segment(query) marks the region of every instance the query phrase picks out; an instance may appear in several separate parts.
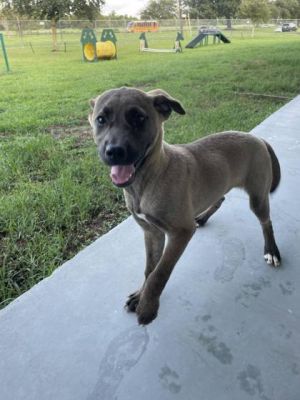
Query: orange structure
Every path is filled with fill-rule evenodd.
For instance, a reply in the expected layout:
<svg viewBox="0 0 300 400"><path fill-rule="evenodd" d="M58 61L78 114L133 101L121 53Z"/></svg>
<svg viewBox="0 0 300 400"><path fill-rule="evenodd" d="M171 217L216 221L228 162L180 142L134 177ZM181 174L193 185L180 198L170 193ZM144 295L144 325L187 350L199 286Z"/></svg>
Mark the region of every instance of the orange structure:
<svg viewBox="0 0 300 400"><path fill-rule="evenodd" d="M127 30L129 32L135 32L133 33L140 32L157 32L159 28L159 26L158 22L153 20L154 21L133 21L128 23Z"/></svg>

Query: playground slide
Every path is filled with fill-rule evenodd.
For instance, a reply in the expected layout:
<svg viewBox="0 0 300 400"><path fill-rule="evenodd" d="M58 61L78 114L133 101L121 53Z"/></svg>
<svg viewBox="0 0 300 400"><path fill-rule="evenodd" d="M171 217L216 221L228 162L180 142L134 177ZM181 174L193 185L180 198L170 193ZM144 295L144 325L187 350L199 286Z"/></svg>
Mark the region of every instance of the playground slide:
<svg viewBox="0 0 300 400"><path fill-rule="evenodd" d="M222 33L217 31L213 33L209 32L202 32L200 33L185 46L187 48L194 48L201 43L204 39L206 37L210 35L210 36L214 36L219 38L222 42L226 43L230 43L230 40Z"/></svg>
<svg viewBox="0 0 300 400"><path fill-rule="evenodd" d="M220 40L221 40L225 43L231 43L229 39L224 35L220 32L216 35L216 36L220 38Z"/></svg>
<svg viewBox="0 0 300 400"><path fill-rule="evenodd" d="M200 33L185 46L187 48L193 48L197 46L195 45L197 45L205 38L206 34L202 33Z"/></svg>

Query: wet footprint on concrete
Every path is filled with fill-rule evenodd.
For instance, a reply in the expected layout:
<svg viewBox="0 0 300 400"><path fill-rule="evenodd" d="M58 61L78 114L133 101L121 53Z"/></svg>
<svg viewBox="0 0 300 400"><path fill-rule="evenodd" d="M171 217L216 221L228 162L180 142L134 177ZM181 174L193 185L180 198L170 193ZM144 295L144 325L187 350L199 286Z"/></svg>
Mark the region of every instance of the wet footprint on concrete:
<svg viewBox="0 0 300 400"><path fill-rule="evenodd" d="M127 372L136 365L144 353L147 347L149 341L149 337L146 328L142 329L138 325L122 332L111 341L103 358L100 363L97 382L93 390L88 397L87 400L113 400L119 385Z"/></svg>
<svg viewBox="0 0 300 400"><path fill-rule="evenodd" d="M289 329L284 324L280 323L279 326L279 335L280 337L284 337L286 339L291 339L292 335L293 337L293 332Z"/></svg>
<svg viewBox="0 0 300 400"><path fill-rule="evenodd" d="M172 370L168 365L166 365L162 367L160 372L159 375L160 380L164 388L168 390L172 393L177 393L181 390L181 386L179 383L179 376L176 371Z"/></svg>
<svg viewBox="0 0 300 400"><path fill-rule="evenodd" d="M201 320L207 324L199 335L194 332L192 332L193 335L197 340L206 350L209 353L214 357L221 363L225 365L229 365L233 362L233 357L230 349L224 342L219 340L217 334L217 330L211 322L212 316L207 314L203 316L197 316L195 321L199 322Z"/></svg>
<svg viewBox="0 0 300 400"><path fill-rule="evenodd" d="M240 387L243 391L252 396L257 395L259 395L261 399L265 400L269 400L267 396L264 395L264 391L261 374L260 370L256 367L250 364L248 364L245 370L241 371L237 376L238 382L239 380Z"/></svg>
<svg viewBox="0 0 300 400"><path fill-rule="evenodd" d="M240 293L235 297L235 301L241 303L244 307L248 308L251 300L251 298L257 298L265 288L270 288L271 286L271 282L263 277L260 277L257 281L249 283L243 284L241 293Z"/></svg>
<svg viewBox="0 0 300 400"><path fill-rule="evenodd" d="M217 336L210 335L206 335L202 333L201 332L198 339L201 344L206 348L207 352L213 355L217 360L223 364L231 364L233 359L233 357L229 348L224 342L220 342L217 337Z"/></svg>
<svg viewBox="0 0 300 400"><path fill-rule="evenodd" d="M284 283L280 283L279 286L283 295L292 295L292 294L294 291L294 287L292 283L293 282L287 281Z"/></svg>
<svg viewBox="0 0 300 400"><path fill-rule="evenodd" d="M223 258L222 263L215 271L214 276L217 281L224 283L232 280L234 276L236 269L244 263L245 257L245 249L243 243L239 239L235 238L231 238L224 241L223 246Z"/></svg>
<svg viewBox="0 0 300 400"><path fill-rule="evenodd" d="M293 363L291 369L292 373L295 375L300 375L300 368L297 363Z"/></svg>

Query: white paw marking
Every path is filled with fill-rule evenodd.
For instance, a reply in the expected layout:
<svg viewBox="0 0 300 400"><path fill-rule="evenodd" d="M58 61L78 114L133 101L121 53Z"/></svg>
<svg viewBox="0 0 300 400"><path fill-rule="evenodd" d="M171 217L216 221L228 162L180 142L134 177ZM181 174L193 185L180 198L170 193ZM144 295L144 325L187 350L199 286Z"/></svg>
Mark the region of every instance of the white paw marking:
<svg viewBox="0 0 300 400"><path fill-rule="evenodd" d="M264 255L264 259L266 260L267 264L272 265L274 265L276 267L280 266L280 262L278 258L274 255L273 257L270 253Z"/></svg>
<svg viewBox="0 0 300 400"><path fill-rule="evenodd" d="M280 266L280 262L276 256L273 257L274 266L276 267Z"/></svg>

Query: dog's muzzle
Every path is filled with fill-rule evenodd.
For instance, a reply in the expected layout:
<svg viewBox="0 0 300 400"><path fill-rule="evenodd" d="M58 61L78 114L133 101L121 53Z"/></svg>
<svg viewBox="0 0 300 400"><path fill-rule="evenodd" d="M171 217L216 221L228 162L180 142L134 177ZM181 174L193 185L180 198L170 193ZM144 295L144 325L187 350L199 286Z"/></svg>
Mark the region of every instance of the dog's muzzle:
<svg viewBox="0 0 300 400"><path fill-rule="evenodd" d="M114 184L119 187L125 187L129 185L134 181L136 173L136 171L140 168L144 161L147 155L147 148L144 153L133 163L127 164L122 164L122 163L114 165L111 166L111 171L110 176ZM119 150L117 150L119 155L123 153Z"/></svg>
<svg viewBox="0 0 300 400"><path fill-rule="evenodd" d="M134 164L129 164L131 165L115 165L111 167L111 171L110 176L112 180L112 181L116 186L123 187L127 186L134 181L135 169Z"/></svg>

